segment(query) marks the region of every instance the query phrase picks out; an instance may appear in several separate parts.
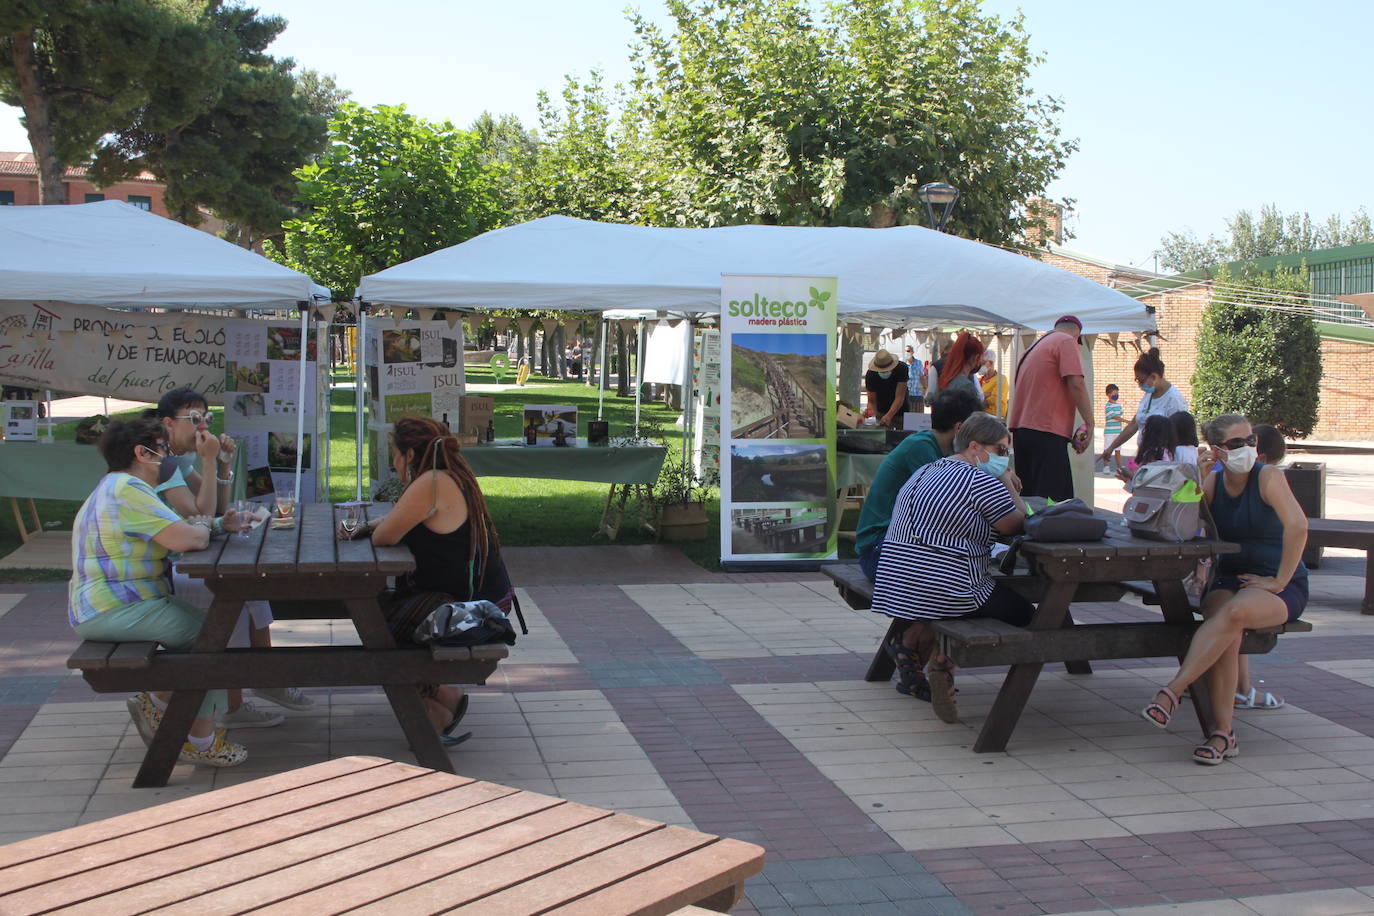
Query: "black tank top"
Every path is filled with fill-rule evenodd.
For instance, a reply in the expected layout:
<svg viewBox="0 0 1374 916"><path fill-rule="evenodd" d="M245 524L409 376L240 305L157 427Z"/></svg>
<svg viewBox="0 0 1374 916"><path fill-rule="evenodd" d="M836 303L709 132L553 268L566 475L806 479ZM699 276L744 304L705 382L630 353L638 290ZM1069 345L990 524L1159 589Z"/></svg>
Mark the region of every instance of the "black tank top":
<svg viewBox="0 0 1374 916"><path fill-rule="evenodd" d="M469 560L471 541L470 519L451 532L440 534L429 529L423 522L414 526L402 539L415 557L417 567L404 578L408 591L430 591L444 593L459 601L486 599L500 605L513 589L498 548L484 558L478 555L478 568L472 569Z"/></svg>

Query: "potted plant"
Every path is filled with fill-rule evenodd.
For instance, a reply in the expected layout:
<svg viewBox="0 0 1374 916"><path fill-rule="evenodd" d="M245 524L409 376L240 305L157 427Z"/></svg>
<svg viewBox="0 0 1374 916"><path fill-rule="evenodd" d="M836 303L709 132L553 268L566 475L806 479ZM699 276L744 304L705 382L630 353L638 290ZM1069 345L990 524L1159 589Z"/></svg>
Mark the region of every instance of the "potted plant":
<svg viewBox="0 0 1374 916"><path fill-rule="evenodd" d="M690 462L684 462L680 456L671 456L665 460L652 491L652 500L657 510L657 530L659 539L671 542L702 539L708 534L706 503L716 482L713 473L699 476Z"/></svg>

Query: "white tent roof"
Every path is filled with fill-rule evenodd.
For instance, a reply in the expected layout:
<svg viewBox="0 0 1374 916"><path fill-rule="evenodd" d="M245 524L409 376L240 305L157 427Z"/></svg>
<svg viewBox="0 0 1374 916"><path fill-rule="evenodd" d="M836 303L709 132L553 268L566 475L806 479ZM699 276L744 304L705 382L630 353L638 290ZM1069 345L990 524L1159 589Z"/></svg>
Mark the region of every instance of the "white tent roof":
<svg viewBox="0 0 1374 916"><path fill-rule="evenodd" d="M118 200L76 205L0 207L0 299L15 300L29 299L112 306L151 306L222 305L240 308L277 308L329 294L304 275L209 234Z"/></svg>
<svg viewBox="0 0 1374 916"><path fill-rule="evenodd" d="M839 311L847 320L886 327L944 324L1019 326L1044 331L1066 312L1080 317L1087 333L1154 329L1154 321L1139 301L1082 277L1018 254L915 226L882 229L749 226L708 229L655 228L603 223L553 216L494 231L363 278L358 293L366 301L414 307L615 309L638 308L718 313L721 273L835 276L839 279Z"/></svg>

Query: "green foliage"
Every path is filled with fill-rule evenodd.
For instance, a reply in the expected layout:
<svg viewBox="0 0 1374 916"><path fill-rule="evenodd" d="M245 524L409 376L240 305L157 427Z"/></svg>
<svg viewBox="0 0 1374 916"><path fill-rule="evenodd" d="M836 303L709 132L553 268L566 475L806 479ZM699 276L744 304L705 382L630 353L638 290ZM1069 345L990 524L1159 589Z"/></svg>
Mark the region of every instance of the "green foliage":
<svg viewBox="0 0 1374 916"><path fill-rule="evenodd" d="M1311 317L1300 309L1307 287L1304 271L1278 272L1271 276L1237 278L1219 277L1232 291L1215 293L1205 311L1199 339L1196 371L1192 379L1194 412L1204 421L1225 412L1243 413L1254 423L1274 424L1287 438L1304 438L1311 434L1317 420L1322 370L1319 334Z"/></svg>
<svg viewBox="0 0 1374 916"><path fill-rule="evenodd" d="M362 276L458 243L500 225L503 216L498 189L498 166L485 163L477 134L456 129L450 122L430 123L407 113L403 106L364 107L345 102L329 125L330 145L320 158L297 169L297 198L306 212L285 224L287 231L281 260L331 288L337 298L350 298Z"/></svg>
<svg viewBox="0 0 1374 916"><path fill-rule="evenodd" d="M806 0L668 0L677 31L668 35L641 15L630 14L639 40L631 52L636 74L630 106L646 126L640 136L621 136L631 191L648 219L664 225L764 224L882 226L925 222L916 189L927 181L946 181L963 190L950 230L993 243L1016 242L1030 223L1021 206L1052 182L1077 143L1059 137L1057 99L1033 97L1027 81L1036 59L1019 17L1008 22L981 12L977 0L849 0L828 5L818 21Z"/></svg>
<svg viewBox="0 0 1374 916"><path fill-rule="evenodd" d="M1160 264L1167 270L1181 272L1231 262L1374 242L1374 226L1368 213L1360 207L1347 222L1338 214L1331 215L1323 222L1316 224L1307 212L1295 212L1286 216L1271 204L1260 207L1258 219L1248 210L1240 210L1233 219L1227 221L1229 239L1210 235L1204 242L1190 231L1168 233L1161 241Z"/></svg>

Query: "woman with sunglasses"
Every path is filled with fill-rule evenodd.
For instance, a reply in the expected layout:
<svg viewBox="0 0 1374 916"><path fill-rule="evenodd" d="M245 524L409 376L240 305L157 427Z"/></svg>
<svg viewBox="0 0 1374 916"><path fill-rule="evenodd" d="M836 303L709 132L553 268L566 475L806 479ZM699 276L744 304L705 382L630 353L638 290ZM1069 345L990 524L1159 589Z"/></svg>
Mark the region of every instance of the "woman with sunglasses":
<svg viewBox="0 0 1374 916"><path fill-rule="evenodd" d="M1221 539L1239 544L1241 552L1217 557L1217 574L1204 595L1201 611L1205 619L1194 635L1178 673L1140 714L1155 726L1165 728L1177 710L1181 693L1200 677L1207 676L1212 699L1214 728L1204 743L1193 750L1193 759L1203 765L1217 765L1239 753L1232 725L1234 692L1237 681L1240 643L1245 629L1272 627L1300 618L1308 598L1307 571L1301 560L1307 537L1307 520L1280 470L1257 462L1256 437L1246 416L1228 413L1207 424L1205 434L1222 468L1207 475L1203 488Z"/></svg>
<svg viewBox="0 0 1374 916"><path fill-rule="evenodd" d="M1026 512L1009 466L1010 440L1005 424L984 412L974 412L962 423L953 441L954 454L919 468L899 490L876 570L872 611L913 622L900 641L889 646L905 682L913 685L912 695L931 699L936 713L944 722L958 721L953 689L953 664L943 655L932 656L936 633L925 621L966 617L996 619L1019 626L1028 624L1035 608L1025 598L993 580L987 566L995 537L1022 531ZM921 671L929 661L928 686Z"/></svg>

